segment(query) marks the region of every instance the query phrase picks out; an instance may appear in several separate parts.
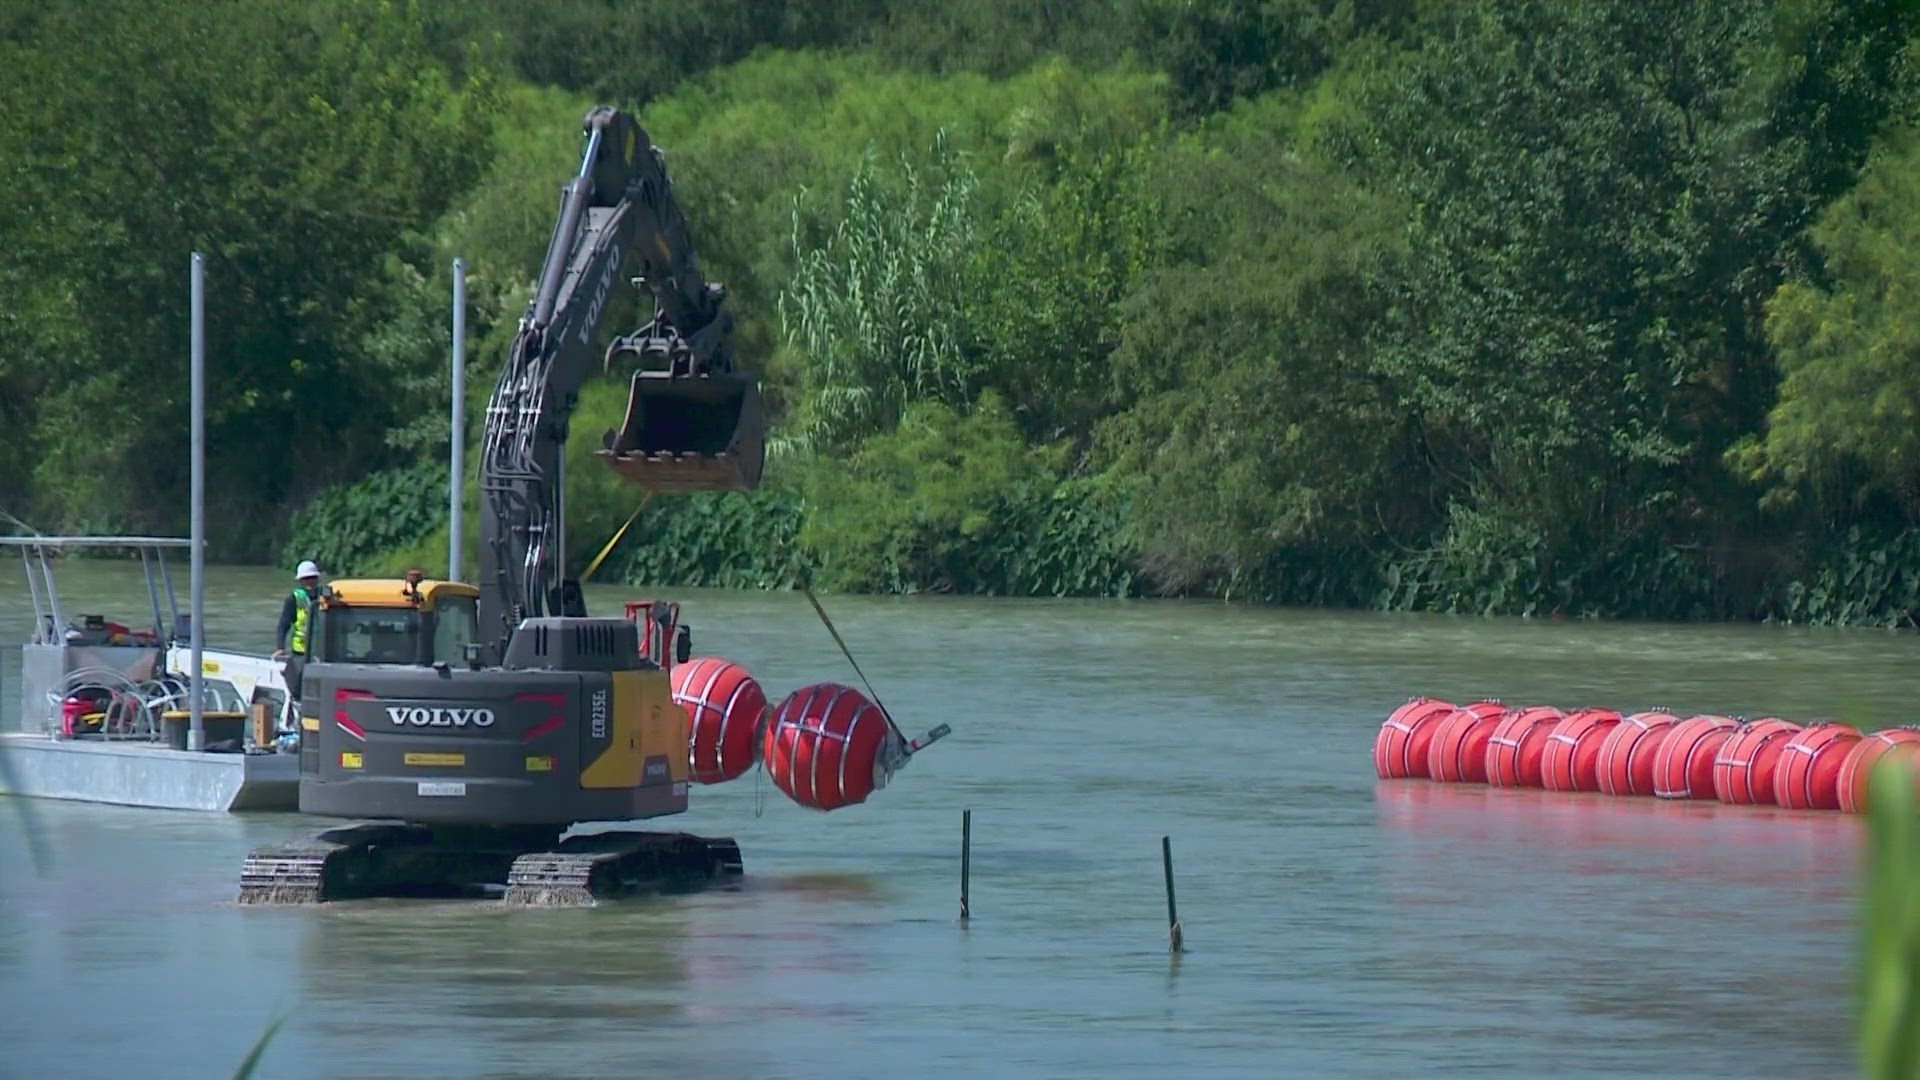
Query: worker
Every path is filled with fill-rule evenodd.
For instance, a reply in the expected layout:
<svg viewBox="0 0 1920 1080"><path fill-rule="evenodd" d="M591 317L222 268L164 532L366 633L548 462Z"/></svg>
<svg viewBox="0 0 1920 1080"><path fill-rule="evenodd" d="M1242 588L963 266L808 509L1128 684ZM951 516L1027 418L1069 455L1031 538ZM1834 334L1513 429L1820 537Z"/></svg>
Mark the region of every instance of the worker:
<svg viewBox="0 0 1920 1080"><path fill-rule="evenodd" d="M331 591L321 583L321 570L311 559L300 562L295 572L296 584L284 601L276 633L275 659L286 659L283 673L289 698L300 701L302 676L310 647L310 637L313 629L315 608L320 598Z"/></svg>

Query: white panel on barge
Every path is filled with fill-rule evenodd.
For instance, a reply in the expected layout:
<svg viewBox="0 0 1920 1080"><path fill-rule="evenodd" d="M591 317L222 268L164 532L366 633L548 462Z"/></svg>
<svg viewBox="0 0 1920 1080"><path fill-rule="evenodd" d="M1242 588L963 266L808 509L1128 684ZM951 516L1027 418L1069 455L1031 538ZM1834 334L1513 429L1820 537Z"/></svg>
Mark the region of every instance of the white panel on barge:
<svg viewBox="0 0 1920 1080"><path fill-rule="evenodd" d="M257 754L184 751L156 743L68 739L32 732L0 733L0 794L155 808L217 812L298 809L298 755L273 753Z"/></svg>

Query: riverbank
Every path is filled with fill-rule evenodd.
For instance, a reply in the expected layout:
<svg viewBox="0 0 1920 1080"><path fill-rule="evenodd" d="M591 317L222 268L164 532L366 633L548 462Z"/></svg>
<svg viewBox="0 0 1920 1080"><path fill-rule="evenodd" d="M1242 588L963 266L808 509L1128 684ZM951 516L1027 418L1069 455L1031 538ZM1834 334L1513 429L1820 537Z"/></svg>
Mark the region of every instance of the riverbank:
<svg viewBox="0 0 1920 1080"><path fill-rule="evenodd" d="M808 503L789 482L756 493L667 498L640 508L594 491L572 504L569 565L585 568L632 516L632 524L603 560L592 580L631 589L793 590L804 582L821 594L1101 599L1176 598L1264 606L1537 618L1675 622L1740 622L1911 629L1920 624L1920 531L1875 539L1856 532L1820 541L1645 543L1569 551L1530 546L1504 553L1467 553L1438 546L1424 550L1304 549L1277 554L1260 570L1202 576L1182 570L1130 537L1126 501L1111 487L1079 480L1049 488L1024 487L974 514L968 523L931 528L932 516L891 501L906 526L880 529L864 543L837 544L833 510ZM446 507L419 495L445 480L430 466L329 495L294 520L294 534L275 561L224 559L222 565L288 572L300 559L315 558L334 576L397 576L413 565L440 572L448 549ZM470 501L462 565L470 577L478 567L478 517Z"/></svg>
<svg viewBox="0 0 1920 1080"><path fill-rule="evenodd" d="M948 498L927 490L857 491L809 486L809 472L774 469L774 481L760 492L649 500L597 571L596 580L636 587L781 590L807 582L823 593L1083 598L1178 597L1266 605L1541 618L1770 623L1913 628L1920 613L1920 532L1754 541L1573 540L1472 546L1440 538L1427 548L1332 546L1276 552L1257 567L1223 571L1191 566L1144 541L1125 485L1097 480L1030 482ZM411 565L444 566L447 548L446 509L426 509L417 492L436 478L431 466L410 477L383 477L324 502L298 519L280 563L315 557L335 573L398 574ZM586 486L570 506L570 565L587 566L633 514L638 498L628 490ZM477 514L469 511L464 567L477 567Z"/></svg>

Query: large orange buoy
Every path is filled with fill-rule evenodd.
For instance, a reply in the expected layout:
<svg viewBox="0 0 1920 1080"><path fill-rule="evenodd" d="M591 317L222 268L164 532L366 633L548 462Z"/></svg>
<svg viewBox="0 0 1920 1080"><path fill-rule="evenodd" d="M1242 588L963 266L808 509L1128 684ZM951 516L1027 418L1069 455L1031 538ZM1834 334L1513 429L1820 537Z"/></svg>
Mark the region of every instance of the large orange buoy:
<svg viewBox="0 0 1920 1080"><path fill-rule="evenodd" d="M1782 750L1774 775L1774 801L1783 808L1839 810L1838 785L1840 771L1853 745L1862 739L1862 734L1850 725L1835 723L1818 723L1809 726L1791 737Z"/></svg>
<svg viewBox="0 0 1920 1080"><path fill-rule="evenodd" d="M1713 782L1714 793L1720 801L1730 804L1772 804L1774 800L1774 774L1785 745L1802 729L1800 725L1776 718L1766 718L1741 724L1720 747L1714 761Z"/></svg>
<svg viewBox="0 0 1920 1080"><path fill-rule="evenodd" d="M778 787L798 804L825 812L860 803L881 787L905 759L907 747L879 707L859 691L836 683L819 683L795 689L774 711L764 733L762 754L768 773Z"/></svg>
<svg viewBox="0 0 1920 1080"><path fill-rule="evenodd" d="M1731 718L1701 714L1682 721L1671 728L1656 754L1654 768L1654 796L1665 799L1704 799L1714 797L1714 764L1716 753L1739 723Z"/></svg>
<svg viewBox="0 0 1920 1080"><path fill-rule="evenodd" d="M1681 718L1665 712L1651 711L1628 716L1609 731L1599 750L1597 764L1599 790L1613 796L1652 796L1654 789L1654 765L1660 745Z"/></svg>
<svg viewBox="0 0 1920 1080"><path fill-rule="evenodd" d="M1506 708L1499 703L1491 700L1472 703L1455 710L1442 721L1432 738L1429 754L1428 773L1433 780L1447 782L1486 782L1486 745Z"/></svg>
<svg viewBox="0 0 1920 1080"><path fill-rule="evenodd" d="M1620 714L1608 709L1587 708L1566 715L1549 733L1544 748L1542 762L1542 786L1553 791L1599 791L1597 768L1599 752L1611 730L1621 722Z"/></svg>
<svg viewBox="0 0 1920 1080"><path fill-rule="evenodd" d="M1542 756L1547 736L1565 716L1557 709L1547 705L1507 711L1489 737L1486 754L1486 770L1489 783L1495 786L1520 787L1542 787Z"/></svg>
<svg viewBox="0 0 1920 1080"><path fill-rule="evenodd" d="M755 759L756 742L768 705L763 689L743 667L720 658L697 658L673 667L672 698L684 708L690 719L689 748L691 781L701 784L717 784L735 779L750 769Z"/></svg>
<svg viewBox="0 0 1920 1080"><path fill-rule="evenodd" d="M1384 722L1376 737L1374 760L1378 777L1388 779L1427 776L1431 742L1439 724L1455 711L1455 705L1434 699L1415 697L1400 707Z"/></svg>
<svg viewBox="0 0 1920 1080"><path fill-rule="evenodd" d="M1852 745L1839 769L1836 785L1836 799L1840 810L1849 813L1862 813L1866 810L1868 781L1875 765L1885 756L1908 757L1920 752L1920 730L1907 727L1897 727L1871 733Z"/></svg>

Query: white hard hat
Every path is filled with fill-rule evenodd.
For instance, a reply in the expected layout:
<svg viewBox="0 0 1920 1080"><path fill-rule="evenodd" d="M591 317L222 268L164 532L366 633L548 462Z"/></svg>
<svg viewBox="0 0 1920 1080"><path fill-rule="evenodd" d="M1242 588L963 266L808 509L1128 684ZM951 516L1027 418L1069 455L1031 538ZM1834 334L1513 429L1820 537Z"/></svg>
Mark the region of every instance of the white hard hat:
<svg viewBox="0 0 1920 1080"><path fill-rule="evenodd" d="M321 576L321 571L317 564L311 560L301 561L296 571L296 579L302 579L312 577L316 578Z"/></svg>

